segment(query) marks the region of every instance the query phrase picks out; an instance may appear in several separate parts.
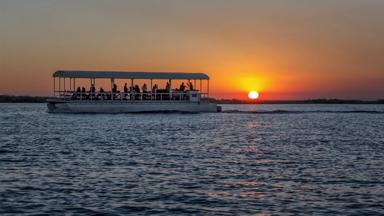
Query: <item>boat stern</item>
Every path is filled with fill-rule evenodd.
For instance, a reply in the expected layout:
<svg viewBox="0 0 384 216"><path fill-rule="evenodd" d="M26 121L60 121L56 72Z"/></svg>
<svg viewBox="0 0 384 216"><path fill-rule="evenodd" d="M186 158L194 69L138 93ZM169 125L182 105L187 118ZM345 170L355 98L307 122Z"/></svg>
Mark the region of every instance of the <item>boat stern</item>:
<svg viewBox="0 0 384 216"><path fill-rule="evenodd" d="M47 108L48 108L47 112L49 113L64 112L68 112L68 107L65 102L65 101L54 99L47 99Z"/></svg>

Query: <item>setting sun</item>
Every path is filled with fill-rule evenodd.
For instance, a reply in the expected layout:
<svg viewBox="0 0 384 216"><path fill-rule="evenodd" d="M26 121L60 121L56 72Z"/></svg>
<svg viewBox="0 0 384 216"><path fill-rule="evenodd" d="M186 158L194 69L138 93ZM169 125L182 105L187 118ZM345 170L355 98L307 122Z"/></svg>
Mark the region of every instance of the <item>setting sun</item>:
<svg viewBox="0 0 384 216"><path fill-rule="evenodd" d="M259 93L256 91L250 91L248 94L249 99L254 99L254 100L258 98L259 97Z"/></svg>

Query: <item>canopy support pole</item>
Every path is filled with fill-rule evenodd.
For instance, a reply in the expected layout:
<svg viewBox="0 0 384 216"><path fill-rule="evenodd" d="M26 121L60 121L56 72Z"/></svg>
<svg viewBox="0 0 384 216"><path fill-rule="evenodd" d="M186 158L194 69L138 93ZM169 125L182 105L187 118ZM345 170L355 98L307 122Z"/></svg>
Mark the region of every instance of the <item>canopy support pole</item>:
<svg viewBox="0 0 384 216"><path fill-rule="evenodd" d="M170 85L169 92L169 98L170 96L169 100L171 100L172 96L172 79L169 79L169 87Z"/></svg>
<svg viewBox="0 0 384 216"><path fill-rule="evenodd" d="M133 97L133 92L134 86L133 88L134 79L131 79L131 83L130 94L131 95L130 98L132 101Z"/></svg>
<svg viewBox="0 0 384 216"><path fill-rule="evenodd" d="M113 100L114 94L113 90L114 82L114 78L111 78L111 100Z"/></svg>
<svg viewBox="0 0 384 216"><path fill-rule="evenodd" d="M54 98L56 95L55 92L56 94L56 89L55 80L56 80L54 76L53 78L53 94Z"/></svg>
<svg viewBox="0 0 384 216"><path fill-rule="evenodd" d="M90 90L90 99L92 102L93 94L92 87L93 81L91 77L90 81L91 85Z"/></svg>
<svg viewBox="0 0 384 216"><path fill-rule="evenodd" d="M209 99L209 80L208 78L207 89L207 96Z"/></svg>
<svg viewBox="0 0 384 216"><path fill-rule="evenodd" d="M153 79L150 79L150 87L151 85L150 90L151 94L150 98L151 98L150 100L152 100L152 93L153 95L152 89L153 91L153 81L152 83Z"/></svg>

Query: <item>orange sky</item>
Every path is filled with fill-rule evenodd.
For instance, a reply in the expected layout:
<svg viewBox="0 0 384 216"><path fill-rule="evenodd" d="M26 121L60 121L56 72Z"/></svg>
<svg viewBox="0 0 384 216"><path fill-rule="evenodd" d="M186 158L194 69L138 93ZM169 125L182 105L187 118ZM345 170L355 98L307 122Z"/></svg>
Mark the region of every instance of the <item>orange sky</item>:
<svg viewBox="0 0 384 216"><path fill-rule="evenodd" d="M69 1L45 0L1 0L0 5L0 94L31 95L50 95L52 84L51 73L60 69L94 70L147 71L168 71L205 72L211 76L211 95L218 98L246 98L248 90L259 90L262 99L299 99L318 98L373 99L384 98L384 28L382 24L384 17L384 0L338 0L310 1L304 0L288 1L284 0L268 1L246 0L204 0L179 1L175 0L153 1L148 0L132 1L113 0L109 1L95 0Z"/></svg>

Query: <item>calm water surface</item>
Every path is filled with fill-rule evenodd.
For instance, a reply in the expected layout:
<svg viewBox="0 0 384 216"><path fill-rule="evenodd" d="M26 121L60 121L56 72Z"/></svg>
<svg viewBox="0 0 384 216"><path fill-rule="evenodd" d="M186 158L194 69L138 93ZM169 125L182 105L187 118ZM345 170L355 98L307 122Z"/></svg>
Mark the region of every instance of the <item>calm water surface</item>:
<svg viewBox="0 0 384 216"><path fill-rule="evenodd" d="M0 104L0 214L30 214L45 213L50 215L67 213L78 214L105 214L109 215L134 214L191 214L312 214L384 214L384 105L225 105L223 113L195 114L120 114L116 115L62 114L47 114L45 104Z"/></svg>

